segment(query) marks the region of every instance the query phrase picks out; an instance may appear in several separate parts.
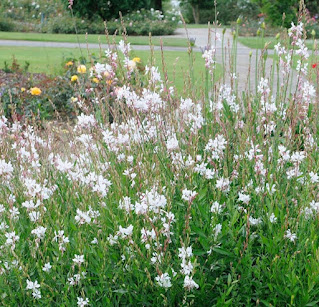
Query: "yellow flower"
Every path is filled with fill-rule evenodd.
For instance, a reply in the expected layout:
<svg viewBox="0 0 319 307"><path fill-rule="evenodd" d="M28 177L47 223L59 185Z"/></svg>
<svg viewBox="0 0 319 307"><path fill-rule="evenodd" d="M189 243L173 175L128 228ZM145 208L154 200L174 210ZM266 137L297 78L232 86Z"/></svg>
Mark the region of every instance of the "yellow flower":
<svg viewBox="0 0 319 307"><path fill-rule="evenodd" d="M114 80L108 80L107 79L106 84L111 85L112 85L113 81Z"/></svg>
<svg viewBox="0 0 319 307"><path fill-rule="evenodd" d="M40 95L42 91L37 87L32 87L34 88L30 88L30 91L31 95L38 96Z"/></svg>
<svg viewBox="0 0 319 307"><path fill-rule="evenodd" d="M72 61L68 61L66 64L67 68L68 67L73 65L73 62Z"/></svg>
<svg viewBox="0 0 319 307"><path fill-rule="evenodd" d="M141 59L139 57L135 57L134 59L133 57L133 61L137 63L141 63Z"/></svg>
<svg viewBox="0 0 319 307"><path fill-rule="evenodd" d="M71 82L76 82L78 80L78 76L77 75L73 75L71 78Z"/></svg>
<svg viewBox="0 0 319 307"><path fill-rule="evenodd" d="M75 97L71 97L72 104L73 103L74 103L78 101L79 100Z"/></svg>
<svg viewBox="0 0 319 307"><path fill-rule="evenodd" d="M79 65L77 68L77 72L82 74L86 73L86 69L87 70L85 65Z"/></svg>
<svg viewBox="0 0 319 307"><path fill-rule="evenodd" d="M26 89L23 87L21 88L21 92L25 92Z"/></svg>
<svg viewBox="0 0 319 307"><path fill-rule="evenodd" d="M100 82L98 78L95 77L91 80L95 83L99 83Z"/></svg>

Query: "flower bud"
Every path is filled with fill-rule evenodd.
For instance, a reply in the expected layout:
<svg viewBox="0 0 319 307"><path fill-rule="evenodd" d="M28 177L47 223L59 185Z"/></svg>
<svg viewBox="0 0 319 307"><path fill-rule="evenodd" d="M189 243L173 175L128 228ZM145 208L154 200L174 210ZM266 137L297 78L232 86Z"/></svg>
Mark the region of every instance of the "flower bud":
<svg viewBox="0 0 319 307"><path fill-rule="evenodd" d="M242 21L240 17L237 19L237 23L238 25L241 24Z"/></svg>
<svg viewBox="0 0 319 307"><path fill-rule="evenodd" d="M316 33L317 32L313 29L311 32L311 34L314 38L316 34Z"/></svg>
<svg viewBox="0 0 319 307"><path fill-rule="evenodd" d="M277 33L276 35L276 39L279 40L280 36L280 33Z"/></svg>

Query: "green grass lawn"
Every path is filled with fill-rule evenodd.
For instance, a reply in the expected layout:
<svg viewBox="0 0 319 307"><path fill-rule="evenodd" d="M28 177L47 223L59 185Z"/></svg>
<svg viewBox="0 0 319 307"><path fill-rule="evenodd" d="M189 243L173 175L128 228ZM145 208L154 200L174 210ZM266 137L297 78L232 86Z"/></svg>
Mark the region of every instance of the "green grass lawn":
<svg viewBox="0 0 319 307"><path fill-rule="evenodd" d="M23 40L34 41L57 42L68 42L77 43L77 36L74 34L59 34L37 33L32 33L10 32L0 32L0 39L9 40ZM107 43L107 38L103 35L91 34L86 37L83 33L78 35L80 43L99 43L99 39L101 43ZM184 47L188 47L187 39L179 38L162 38L163 44L165 46ZM133 45L149 45L149 36L129 36L128 41ZM123 40L122 36L109 36L111 42L115 41L117 44L122 38ZM152 41L154 45L160 45L161 37L152 37Z"/></svg>
<svg viewBox="0 0 319 307"><path fill-rule="evenodd" d="M272 37L266 37L263 39L260 37L239 37L238 39L239 43L240 43L250 48L255 49L262 49L266 46L264 45L267 44L267 49L274 49L274 47L278 42L278 40L276 38ZM313 45L313 44L312 40L307 40L306 44L309 49L312 49Z"/></svg>
<svg viewBox="0 0 319 307"><path fill-rule="evenodd" d="M81 55L79 48L58 48L36 47L15 47L13 50L12 47L0 47L0 68L4 69L4 61L11 65L13 54L22 68L27 60L30 64L29 72L43 72L48 74L57 75L63 71L63 66L68 58L79 58ZM187 52L182 52L164 51L165 65L168 73L169 81L172 81L176 86L179 91L182 91L184 84L184 74L188 75L189 67L189 58ZM202 58L200 53L195 53L194 78L199 81L205 74L204 60ZM145 65L149 62L150 56L150 51L135 51L132 55L140 57ZM162 61L160 51L155 51L155 64L162 70ZM217 65L216 72L218 79L221 75L221 66ZM96 56L100 55L98 49L94 49L89 51ZM87 55L87 51L82 49L83 55ZM176 63L176 67L174 69L174 63Z"/></svg>

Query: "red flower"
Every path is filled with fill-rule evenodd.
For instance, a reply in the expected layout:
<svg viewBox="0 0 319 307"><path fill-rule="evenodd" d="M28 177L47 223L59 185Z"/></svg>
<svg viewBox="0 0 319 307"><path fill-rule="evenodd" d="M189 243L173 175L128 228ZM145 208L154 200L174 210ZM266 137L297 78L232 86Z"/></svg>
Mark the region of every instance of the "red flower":
<svg viewBox="0 0 319 307"><path fill-rule="evenodd" d="M316 63L312 65L312 68L316 68L317 67L317 63Z"/></svg>

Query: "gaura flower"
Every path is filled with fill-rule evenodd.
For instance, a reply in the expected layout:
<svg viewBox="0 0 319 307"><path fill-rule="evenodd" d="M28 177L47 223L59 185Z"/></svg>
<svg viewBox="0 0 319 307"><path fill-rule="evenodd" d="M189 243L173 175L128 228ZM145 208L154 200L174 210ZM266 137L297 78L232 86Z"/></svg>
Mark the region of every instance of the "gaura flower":
<svg viewBox="0 0 319 307"><path fill-rule="evenodd" d="M72 61L68 61L66 64L67 68L68 67L73 65L73 62Z"/></svg>
<svg viewBox="0 0 319 307"><path fill-rule="evenodd" d="M135 57L135 59L134 57L132 61L134 61L136 63L141 63L141 59L139 57Z"/></svg>
<svg viewBox="0 0 319 307"><path fill-rule="evenodd" d="M34 88L30 88L30 91L31 95L35 96L39 96L42 92L38 87L32 87Z"/></svg>
<svg viewBox="0 0 319 307"><path fill-rule="evenodd" d="M71 82L76 82L78 80L78 76L77 75L73 75L71 78Z"/></svg>
<svg viewBox="0 0 319 307"><path fill-rule="evenodd" d="M25 92L26 89L23 87L21 87L21 92Z"/></svg>
<svg viewBox="0 0 319 307"><path fill-rule="evenodd" d="M79 65L77 68L77 72L82 74L86 73L86 69L87 70L85 65Z"/></svg>
<svg viewBox="0 0 319 307"><path fill-rule="evenodd" d="M94 77L92 80L93 82L98 84L100 82L98 78Z"/></svg>
<svg viewBox="0 0 319 307"><path fill-rule="evenodd" d="M136 68L136 62L132 60L131 59L128 63L128 67L131 71L132 70Z"/></svg>

